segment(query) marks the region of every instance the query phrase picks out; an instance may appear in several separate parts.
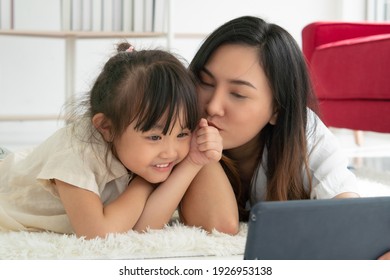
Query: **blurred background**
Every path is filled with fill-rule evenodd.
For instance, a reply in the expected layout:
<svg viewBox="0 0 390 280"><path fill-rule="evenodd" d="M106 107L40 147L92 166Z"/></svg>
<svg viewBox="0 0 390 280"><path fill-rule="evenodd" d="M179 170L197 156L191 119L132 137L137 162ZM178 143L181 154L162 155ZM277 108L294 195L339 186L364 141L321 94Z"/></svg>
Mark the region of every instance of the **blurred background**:
<svg viewBox="0 0 390 280"><path fill-rule="evenodd" d="M301 47L301 30L308 24L314 21L384 21L390 19L390 1L385 0L221 0L23 0L0 0L0 146L13 150L37 145L65 123L58 117L63 110L65 100L76 97L88 91L106 60L115 53L115 45L122 39L126 39L138 49L147 48L159 48L168 49L182 56L185 61L189 62L206 36L217 27L230 19L244 15L254 15L282 26L291 33ZM342 131L342 136L346 135L354 142L348 131ZM388 141L388 135L381 134L379 138Z"/></svg>

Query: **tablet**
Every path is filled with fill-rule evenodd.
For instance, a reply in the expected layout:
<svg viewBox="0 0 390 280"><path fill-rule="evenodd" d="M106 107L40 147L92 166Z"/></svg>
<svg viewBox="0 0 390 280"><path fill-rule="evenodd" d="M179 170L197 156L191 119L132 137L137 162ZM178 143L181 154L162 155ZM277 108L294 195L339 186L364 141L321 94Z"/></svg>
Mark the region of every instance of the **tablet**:
<svg viewBox="0 0 390 280"><path fill-rule="evenodd" d="M365 260L376 259L390 249L390 197L365 197L361 198L310 200L297 200L280 202L259 202L251 210L249 218L247 237L244 254L244 259L283 260Z"/></svg>

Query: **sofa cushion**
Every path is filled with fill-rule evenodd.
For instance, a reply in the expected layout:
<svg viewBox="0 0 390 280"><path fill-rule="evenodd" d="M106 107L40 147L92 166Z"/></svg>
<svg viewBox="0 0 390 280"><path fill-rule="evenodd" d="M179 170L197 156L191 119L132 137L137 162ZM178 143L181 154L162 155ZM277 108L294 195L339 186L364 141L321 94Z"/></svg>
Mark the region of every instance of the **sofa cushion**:
<svg viewBox="0 0 390 280"><path fill-rule="evenodd" d="M314 50L310 66L317 95L319 98L336 99L365 99L390 100L390 75L383 75L390 71L390 34L382 34L339 41L321 45Z"/></svg>

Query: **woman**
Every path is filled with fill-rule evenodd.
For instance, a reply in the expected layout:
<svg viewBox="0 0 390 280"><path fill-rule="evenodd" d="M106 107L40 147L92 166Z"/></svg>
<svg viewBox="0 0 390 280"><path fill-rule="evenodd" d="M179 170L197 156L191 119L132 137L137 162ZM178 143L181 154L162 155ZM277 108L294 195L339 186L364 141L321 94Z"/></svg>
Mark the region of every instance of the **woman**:
<svg viewBox="0 0 390 280"><path fill-rule="evenodd" d="M200 226L209 231L213 229L232 234L238 233L239 221L247 220L250 208L258 201L267 200L317 199L358 197L355 175L347 169L347 159L343 154L336 139L315 114L315 100L304 58L300 49L291 35L278 25L268 23L257 17L244 16L227 22L214 31L205 41L196 54L190 65L190 69L197 79L197 91L204 115L208 122L218 129L223 139L223 160L219 163L208 164L198 173L181 202L180 213L185 224Z"/></svg>

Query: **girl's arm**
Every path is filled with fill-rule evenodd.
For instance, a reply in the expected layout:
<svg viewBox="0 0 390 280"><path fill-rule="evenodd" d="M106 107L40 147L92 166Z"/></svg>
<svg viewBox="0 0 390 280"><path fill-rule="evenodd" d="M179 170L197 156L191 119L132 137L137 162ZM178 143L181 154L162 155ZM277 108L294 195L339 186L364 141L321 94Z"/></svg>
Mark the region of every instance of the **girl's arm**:
<svg viewBox="0 0 390 280"><path fill-rule="evenodd" d="M222 155L222 139L217 129L208 125L206 120L202 119L197 130L192 138L190 151L187 157L179 164L175 168L170 175L167 180L160 184L149 197L147 201L143 213L133 229L141 231L147 228L161 228L169 221L192 181L202 168L206 164L219 161Z"/></svg>
<svg viewBox="0 0 390 280"><path fill-rule="evenodd" d="M148 197L153 190L152 185L141 178L135 177L123 193L117 199L106 205L103 205L99 196L92 192L66 183L59 180L55 180L56 187L72 226L77 236L84 236L88 239L98 237L104 237L109 233L118 233L125 232L132 229L141 215Z"/></svg>

